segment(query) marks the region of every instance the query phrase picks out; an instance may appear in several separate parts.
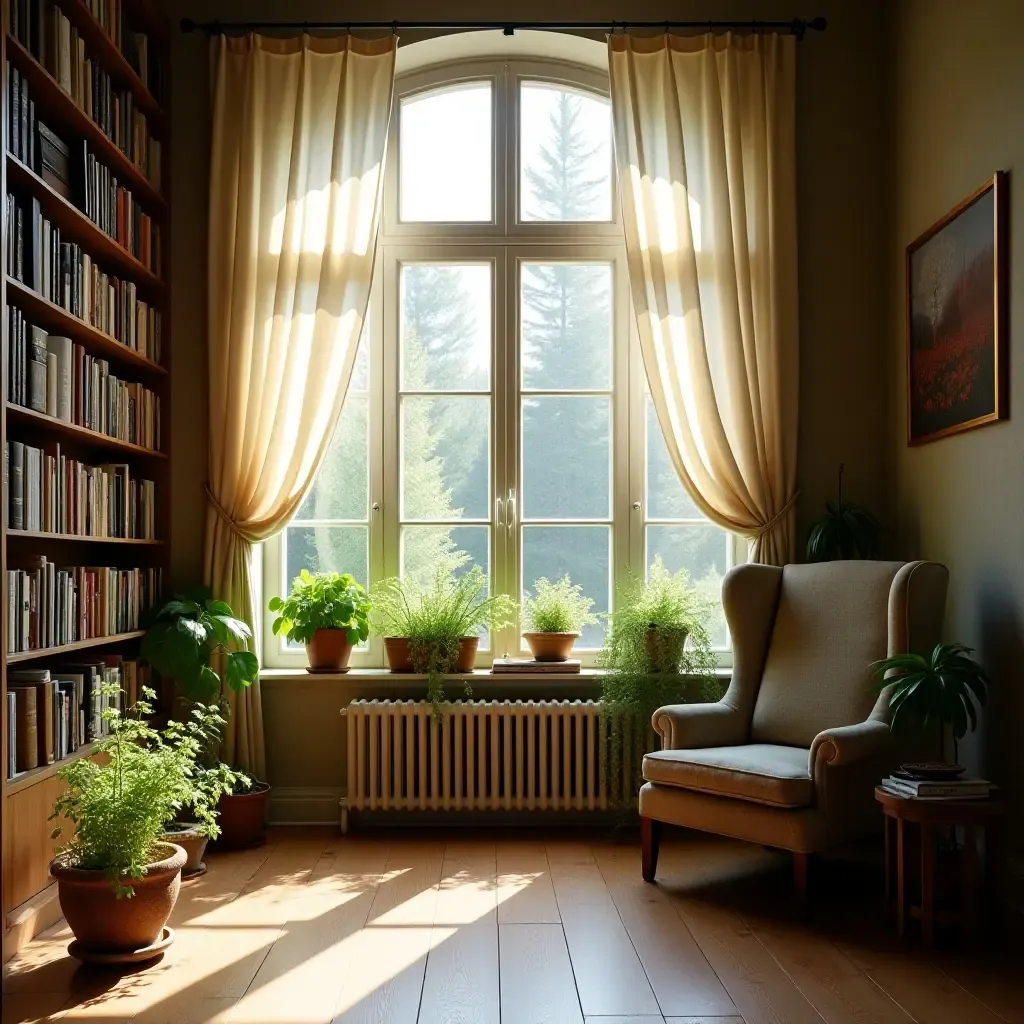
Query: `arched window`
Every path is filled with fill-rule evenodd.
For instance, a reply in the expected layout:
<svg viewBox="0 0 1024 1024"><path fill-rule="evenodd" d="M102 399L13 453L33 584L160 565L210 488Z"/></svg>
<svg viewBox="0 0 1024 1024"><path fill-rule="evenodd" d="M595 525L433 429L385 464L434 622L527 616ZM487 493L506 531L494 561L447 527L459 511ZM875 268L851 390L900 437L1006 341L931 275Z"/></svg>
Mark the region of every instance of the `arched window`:
<svg viewBox="0 0 1024 1024"><path fill-rule="evenodd" d="M387 159L384 214L366 330L339 429L313 490L288 530L266 546L264 595L283 592L301 568L351 572L365 584L393 575L413 575L428 583L439 566L480 565L489 575L491 588L519 598L541 575L553 580L568 573L604 613L611 609L617 581L661 558L672 571L683 566L717 598L721 576L734 559L734 540L700 515L684 492L669 461L649 398L632 323L614 172L606 73L549 60L488 59L449 63L398 78ZM526 653L516 627L481 643L480 666L497 655ZM301 652L267 634L264 654L268 665L302 665ZM604 625L587 628L576 649L591 662L603 639ZM352 664L383 665L381 641L374 639ZM728 645L723 621L716 628L724 652Z"/></svg>

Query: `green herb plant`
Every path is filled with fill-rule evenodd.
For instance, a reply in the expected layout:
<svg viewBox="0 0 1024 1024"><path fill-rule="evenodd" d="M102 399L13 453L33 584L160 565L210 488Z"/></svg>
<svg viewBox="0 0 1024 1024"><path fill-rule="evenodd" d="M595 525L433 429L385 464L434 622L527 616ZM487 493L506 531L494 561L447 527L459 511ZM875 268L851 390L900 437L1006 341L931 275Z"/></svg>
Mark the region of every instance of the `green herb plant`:
<svg viewBox="0 0 1024 1024"><path fill-rule="evenodd" d="M269 610L278 614L272 624L273 635L283 634L296 643L308 643L318 629L345 629L349 643L355 646L366 640L369 634L368 618L371 602L364 589L351 574L325 573L311 574L307 569L303 569L294 581L287 599L274 596L269 603Z"/></svg>
<svg viewBox="0 0 1024 1024"><path fill-rule="evenodd" d="M430 586L425 589L410 577L385 579L373 589L371 620L375 632L386 637L401 637L410 639L410 655L414 670L427 676L427 698L432 705L435 717L439 717L447 700L444 685L444 676L455 669L459 653L460 640L486 629L494 632L513 622L517 610L515 602L506 594L489 595L487 577L479 567L474 567L458 576L443 570L439 571ZM468 698L473 692L467 681L464 691Z"/></svg>
<svg viewBox="0 0 1024 1024"><path fill-rule="evenodd" d="M568 574L553 583L543 576L535 582L533 595L525 594L522 607L524 629L529 632L552 633L579 633L585 625L597 624L598 619L591 611L594 601L584 595L580 585L572 583Z"/></svg>
<svg viewBox="0 0 1024 1024"><path fill-rule="evenodd" d="M878 556L881 544L881 527L877 519L864 506L844 500L842 483L844 467L841 463L839 470L839 484L838 501L826 503L826 513L812 524L808 538L806 555L809 562L816 562L853 559L870 559Z"/></svg>
<svg viewBox="0 0 1024 1024"><path fill-rule="evenodd" d="M958 760L959 741L978 726L975 704L985 706L990 679L982 667L970 656L974 650L961 644L937 644L929 657L913 654L901 654L873 663L872 668L879 677L875 692L891 687L889 702L892 729L909 726L925 733L930 727L949 727L953 738L953 759Z"/></svg>
<svg viewBox="0 0 1024 1024"><path fill-rule="evenodd" d="M56 800L50 820L65 818L74 826L74 834L59 854L69 866L105 872L119 898L135 894L130 882L144 876L148 865L160 856L156 848L160 836L181 807L189 804L196 819L196 830L214 839L219 833L215 808L220 796L248 779L223 765L202 769L197 762L205 746L218 735L225 721L216 705L194 705L188 722L171 721L159 732L146 721L153 712L154 691L144 686L142 699L124 714L114 705L101 712L111 731L96 747L105 757L98 760L83 757L57 771L68 787ZM115 699L120 687L105 683L99 692ZM51 834L54 839L61 837L64 826L56 826Z"/></svg>

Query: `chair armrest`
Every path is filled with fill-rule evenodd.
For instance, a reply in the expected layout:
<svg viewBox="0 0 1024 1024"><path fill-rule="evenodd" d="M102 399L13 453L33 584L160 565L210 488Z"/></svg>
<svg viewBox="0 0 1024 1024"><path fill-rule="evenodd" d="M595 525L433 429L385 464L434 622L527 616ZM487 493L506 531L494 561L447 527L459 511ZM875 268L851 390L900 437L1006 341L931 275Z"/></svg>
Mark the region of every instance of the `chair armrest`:
<svg viewBox="0 0 1024 1024"><path fill-rule="evenodd" d="M688 749L736 745L744 743L749 722L746 716L735 706L722 701L714 703L705 703L670 705L658 709L652 717L652 727L662 738L664 749Z"/></svg>
<svg viewBox="0 0 1024 1024"><path fill-rule="evenodd" d="M890 728L887 721L871 718L861 723L824 730L813 739L809 755L809 772L816 781L826 767L849 764L888 753L894 747Z"/></svg>

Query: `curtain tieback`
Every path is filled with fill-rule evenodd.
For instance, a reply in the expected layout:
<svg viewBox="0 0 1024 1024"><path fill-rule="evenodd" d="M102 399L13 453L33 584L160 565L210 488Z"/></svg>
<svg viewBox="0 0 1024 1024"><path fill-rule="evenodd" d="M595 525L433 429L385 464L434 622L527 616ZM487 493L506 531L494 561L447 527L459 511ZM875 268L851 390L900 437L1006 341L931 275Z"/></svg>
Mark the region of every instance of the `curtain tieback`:
<svg viewBox="0 0 1024 1024"><path fill-rule="evenodd" d="M772 531L775 527L791 509L794 505L799 495L799 490L795 490L782 508L767 522L757 529L755 534L755 538L759 538Z"/></svg>
<svg viewBox="0 0 1024 1024"><path fill-rule="evenodd" d="M248 541L249 539L245 532L230 515L217 498L208 484L205 484L205 490L208 500L221 519L228 527L232 532L242 539Z"/></svg>

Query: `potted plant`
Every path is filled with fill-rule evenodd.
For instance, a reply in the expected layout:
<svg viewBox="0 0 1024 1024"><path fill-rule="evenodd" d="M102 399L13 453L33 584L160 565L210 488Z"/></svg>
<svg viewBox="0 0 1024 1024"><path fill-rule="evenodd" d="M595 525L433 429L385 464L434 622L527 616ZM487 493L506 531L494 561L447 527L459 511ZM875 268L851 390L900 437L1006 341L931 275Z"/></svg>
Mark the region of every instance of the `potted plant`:
<svg viewBox="0 0 1024 1024"><path fill-rule="evenodd" d="M524 637L536 661L566 662L583 627L598 622L597 617L591 611L594 601L583 594L581 585L572 583L568 574L553 583L543 576L535 582L533 595L526 594L523 601Z"/></svg>
<svg viewBox="0 0 1024 1024"><path fill-rule="evenodd" d="M881 528L876 518L864 506L843 500L843 480L844 466L840 463L838 498L837 502L827 502L825 514L812 524L808 539L806 557L809 562L855 559L868 559L877 557L881 542Z"/></svg>
<svg viewBox="0 0 1024 1024"><path fill-rule="evenodd" d="M241 691L251 685L258 676L259 664L256 655L247 648L252 635L249 625L236 617L227 602L212 598L208 589L199 588L165 603L156 613L142 640L141 654L160 675L176 682L187 700L202 703L218 700L226 712L222 680L214 665L224 664L224 681L232 690ZM226 847L251 844L251 829L240 837L234 830L239 819L249 822L254 804L265 814L270 787L266 783L246 778L241 786L221 794L215 803L220 817L220 844ZM204 770L217 771L218 734L208 737L201 761ZM201 837L191 845L190 869L198 868L206 846ZM192 822L172 822L169 835L195 831Z"/></svg>
<svg viewBox="0 0 1024 1024"><path fill-rule="evenodd" d="M871 667L880 678L876 687L877 693L891 686L889 701L891 727L895 729L908 726L922 733L937 726L941 727L944 745L945 727L949 727L953 741L953 760L957 763L959 741L977 726L975 702L984 707L990 681L984 669L970 656L974 650L961 644L937 644L929 657L909 653L898 655L875 662Z"/></svg>
<svg viewBox="0 0 1024 1024"><path fill-rule="evenodd" d="M278 614L271 627L274 635L283 634L291 640L306 644L308 672L347 672L352 649L369 636L368 615L371 603L364 589L350 574L326 573L311 574L304 568L293 582L288 598L273 597L269 603L269 609Z"/></svg>
<svg viewBox="0 0 1024 1024"><path fill-rule="evenodd" d="M440 569L430 587L424 588L409 577L384 580L373 591L373 619L375 630L383 635L389 666L392 672L413 671L427 675L427 697L438 714L445 700L444 675L454 672L472 672L481 629L497 630L514 620L516 604L508 595L489 595L486 575L478 566L459 576ZM467 681L465 691L468 697L472 691Z"/></svg>
<svg viewBox="0 0 1024 1024"><path fill-rule="evenodd" d="M194 772L204 746L223 721L217 706L196 704L187 723L170 721L160 733L147 723L155 693L146 687L142 699L124 715L114 706L101 712L111 731L97 746L98 759L82 758L60 768L58 774L67 787L56 799L50 820L64 819L75 831L49 868L57 882L60 907L76 938L69 951L82 959L143 960L158 955L174 937L165 926L178 895L185 851L160 839L164 825L185 802L195 799ZM198 826L215 835L217 825L211 808L200 801ZM219 783L228 787L237 780L233 772L224 770ZM118 686L109 683L99 691L108 696L117 694ZM55 839L63 835L63 824L52 830Z"/></svg>

